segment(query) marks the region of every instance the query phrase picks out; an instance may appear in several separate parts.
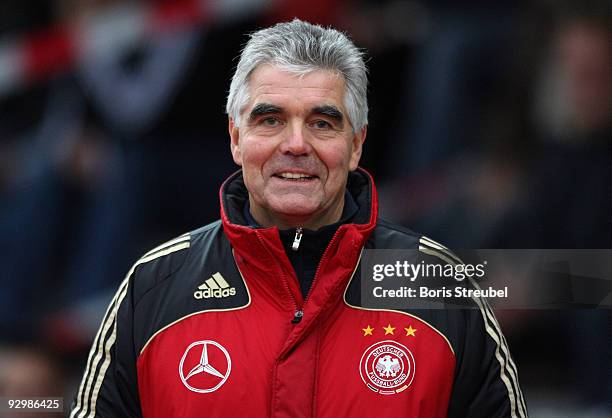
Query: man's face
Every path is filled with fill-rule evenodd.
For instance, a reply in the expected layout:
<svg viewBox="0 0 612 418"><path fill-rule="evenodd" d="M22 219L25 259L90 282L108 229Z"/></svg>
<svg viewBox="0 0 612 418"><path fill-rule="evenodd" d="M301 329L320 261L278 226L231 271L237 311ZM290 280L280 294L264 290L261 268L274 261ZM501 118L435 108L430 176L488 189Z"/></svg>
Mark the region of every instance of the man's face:
<svg viewBox="0 0 612 418"><path fill-rule="evenodd" d="M229 126L232 154L235 162L242 167L245 183L249 193L251 211L256 220L264 226L276 225L282 228L301 226L314 229L337 221L341 216L348 172L357 168L366 132L366 128L354 133L344 105L345 83L343 77L326 70L318 70L303 76L292 74L272 65L261 65L251 73L249 81L250 102L242 109L240 128L236 127L230 117Z"/></svg>

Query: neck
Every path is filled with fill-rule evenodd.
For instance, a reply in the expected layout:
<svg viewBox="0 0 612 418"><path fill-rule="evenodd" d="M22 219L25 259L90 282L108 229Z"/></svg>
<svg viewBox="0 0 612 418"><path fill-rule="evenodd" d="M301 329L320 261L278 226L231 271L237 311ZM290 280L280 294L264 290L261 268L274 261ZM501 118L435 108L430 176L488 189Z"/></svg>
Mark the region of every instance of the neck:
<svg viewBox="0 0 612 418"><path fill-rule="evenodd" d="M280 213L268 211L256 205L250 199L250 204L251 214L256 221L263 227L271 227L275 226L281 229L287 229L300 227L312 230L317 230L322 227L328 225L338 222L341 218L344 205L344 195L341 195L340 201L336 204L332 206L322 213L309 214L303 215Z"/></svg>

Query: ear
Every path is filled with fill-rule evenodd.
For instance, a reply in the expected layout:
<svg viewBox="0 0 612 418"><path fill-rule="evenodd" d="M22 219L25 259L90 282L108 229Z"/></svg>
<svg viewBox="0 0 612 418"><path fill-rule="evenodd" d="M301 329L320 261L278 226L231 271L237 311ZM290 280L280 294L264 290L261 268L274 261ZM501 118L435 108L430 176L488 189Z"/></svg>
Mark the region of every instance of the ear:
<svg viewBox="0 0 612 418"><path fill-rule="evenodd" d="M352 141L352 150L349 163L349 170L352 171L357 168L362 154L363 144L365 140L367 132L367 124L359 131L354 133Z"/></svg>
<svg viewBox="0 0 612 418"><path fill-rule="evenodd" d="M242 166L242 158L240 150L239 136L239 128L236 126L232 117L228 117L228 129L230 137L230 148L232 155L234 161L237 165Z"/></svg>

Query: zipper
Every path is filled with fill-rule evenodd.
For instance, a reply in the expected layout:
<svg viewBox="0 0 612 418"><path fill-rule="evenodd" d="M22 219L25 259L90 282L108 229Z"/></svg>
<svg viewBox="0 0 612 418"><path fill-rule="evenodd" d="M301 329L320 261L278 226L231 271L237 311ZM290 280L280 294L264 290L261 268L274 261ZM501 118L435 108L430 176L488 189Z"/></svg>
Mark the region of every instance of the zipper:
<svg viewBox="0 0 612 418"><path fill-rule="evenodd" d="M329 255L329 250L332 244L336 239L339 234L340 226L334 234L328 245L325 250L320 260L315 273L313 280L306 296L304 299L304 304L307 301L317 281L319 274L321 266L326 259Z"/></svg>
<svg viewBox="0 0 612 418"><path fill-rule="evenodd" d="M286 291L289 294L294 307L294 315L291 321L292 324L296 324L300 322L303 316L303 311L299 308L296 300L294 296L289 287L287 277L281 268L282 281ZM258 232L255 232L257 238L263 248L265 248L269 255L274 258L267 247L262 241L262 239ZM302 228L298 228L300 231L300 241L301 239L301 232ZM297 235L297 229L296 231L296 237ZM299 248L299 241L298 246Z"/></svg>
<svg viewBox="0 0 612 418"><path fill-rule="evenodd" d="M302 321L301 320L303 316L303 311L301 310L296 310L294 314L294 317L291 322L293 324L297 324Z"/></svg>
<svg viewBox="0 0 612 418"><path fill-rule="evenodd" d="M298 250L300 245L303 234L303 230L301 226L296 229L294 240L292 244L292 249L294 252ZM301 309L297 309L294 314L294 316L291 322L293 324L297 324L302 321L301 320L303 316L303 310ZM296 303L296 309L297 307L297 301Z"/></svg>
<svg viewBox="0 0 612 418"><path fill-rule="evenodd" d="M319 276L320 268L323 263L329 256L329 250L339 234L339 228L338 228L326 248L317 267L311 286L304 300L304 304L307 301L316 283ZM282 274L284 287L290 296L294 306L294 315L291 321L292 324L297 324L301 322L304 314L303 310L299 307L295 298L289 287L285 273ZM303 228L299 227L296 228L296 232L292 246L292 251L298 251L303 234ZM267 248L263 243L258 233L255 233L262 246L267 249Z"/></svg>
<svg viewBox="0 0 612 418"><path fill-rule="evenodd" d="M303 234L303 230L301 227L297 227L296 230L294 240L292 244L292 249L293 251L297 251L301 242L301 241Z"/></svg>

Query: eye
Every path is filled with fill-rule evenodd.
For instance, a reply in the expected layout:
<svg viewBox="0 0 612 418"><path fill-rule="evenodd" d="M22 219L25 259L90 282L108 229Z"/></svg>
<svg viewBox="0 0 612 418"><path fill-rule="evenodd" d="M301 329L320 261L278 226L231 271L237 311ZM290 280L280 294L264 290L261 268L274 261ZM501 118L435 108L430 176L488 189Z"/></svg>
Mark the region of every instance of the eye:
<svg viewBox="0 0 612 418"><path fill-rule="evenodd" d="M332 125L328 122L324 120L317 120L312 123L312 126L316 128L317 129L328 129L332 128Z"/></svg>
<svg viewBox="0 0 612 418"><path fill-rule="evenodd" d="M280 120L274 117L266 117L260 121L260 125L261 124L268 127L273 127L277 126L281 123Z"/></svg>

